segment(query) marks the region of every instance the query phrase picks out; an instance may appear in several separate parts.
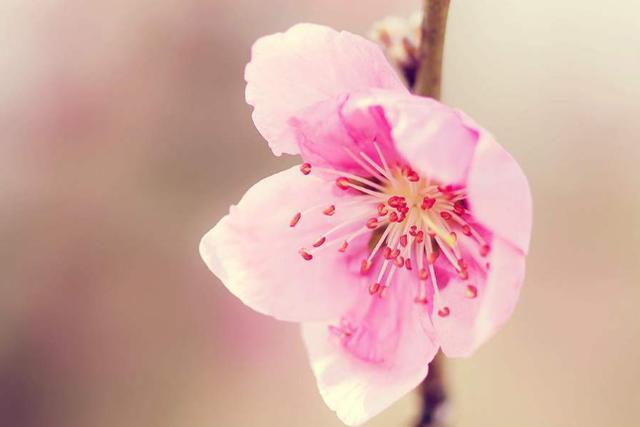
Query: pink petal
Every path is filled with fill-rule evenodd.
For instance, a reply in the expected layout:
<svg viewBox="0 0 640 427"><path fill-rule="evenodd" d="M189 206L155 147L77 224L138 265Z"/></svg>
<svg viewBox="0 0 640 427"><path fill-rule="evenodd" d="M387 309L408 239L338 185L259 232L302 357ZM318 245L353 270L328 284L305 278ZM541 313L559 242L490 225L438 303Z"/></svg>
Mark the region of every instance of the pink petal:
<svg viewBox="0 0 640 427"><path fill-rule="evenodd" d="M341 96L317 103L299 112L289 122L294 131L303 159L314 165L359 174L365 176L371 175L355 160L354 155L362 162L361 152L380 164L379 154L374 144L381 150L387 161L391 163L398 159L390 134L390 130L381 108L376 106L367 106L363 108L345 108L354 96Z"/></svg>
<svg viewBox="0 0 640 427"><path fill-rule="evenodd" d="M334 332L330 332L327 324L303 324L303 334L320 392L327 405L336 412L339 418L347 425L359 425L379 413L421 383L428 372L428 364L434 357L438 349L425 306L413 302L415 288L412 281L398 280L381 300L376 296L365 295L359 305L344 316L344 321L358 327L350 338L341 338ZM341 325L339 321L332 325Z"/></svg>
<svg viewBox="0 0 640 427"><path fill-rule="evenodd" d="M298 24L286 31L261 38L253 46L251 60L245 71L247 102L254 107L253 116L254 123L277 156L283 153L298 154L298 147L287 122L297 112L318 102L355 91L373 88L384 88L402 91L406 90L379 48L373 43L359 36L345 32L339 32L327 27L311 24Z"/></svg>
<svg viewBox="0 0 640 427"><path fill-rule="evenodd" d="M298 252L303 247L310 248L326 231L353 215L354 209L363 209L354 205L342 208L339 204L344 194L332 182L326 182L314 175L303 176L297 166L262 180L254 185L218 224L203 237L200 246L200 253L206 264L231 292L256 311L284 320L297 321L313 321L334 318L353 305L363 279L359 272L359 264L354 260L366 247L368 235L352 242L346 254L338 252L338 246L324 248L309 261L305 261ZM335 203L336 209L332 216L323 215L322 208L303 215L295 227L291 227L290 223L295 214L313 206L329 206Z"/></svg>
<svg viewBox="0 0 640 427"><path fill-rule="evenodd" d="M528 180L517 163L493 138L488 132L481 130L480 137L470 170L467 183L468 199L475 218L494 233L502 237L513 244L525 253L528 252L532 222L532 203Z"/></svg>
<svg viewBox="0 0 640 427"><path fill-rule="evenodd" d="M445 287L439 291L439 303L432 315L433 320L443 352L450 357L466 357L487 340L509 319L516 305L524 278L525 263L523 252L504 240L496 236L491 243L491 250L488 257L476 259L482 266L482 273L478 265L470 266L470 279L463 281L453 274L449 277ZM438 310L447 310L448 315L444 316L438 314ZM486 261L490 266L487 275L484 271Z"/></svg>
<svg viewBox="0 0 640 427"><path fill-rule="evenodd" d="M430 98L420 97L405 93L376 90L368 93L352 97L345 110L350 111L369 109L376 107L382 109L391 133L397 152L420 174L447 184L464 184L478 139L478 131L467 123L462 115L455 110Z"/></svg>

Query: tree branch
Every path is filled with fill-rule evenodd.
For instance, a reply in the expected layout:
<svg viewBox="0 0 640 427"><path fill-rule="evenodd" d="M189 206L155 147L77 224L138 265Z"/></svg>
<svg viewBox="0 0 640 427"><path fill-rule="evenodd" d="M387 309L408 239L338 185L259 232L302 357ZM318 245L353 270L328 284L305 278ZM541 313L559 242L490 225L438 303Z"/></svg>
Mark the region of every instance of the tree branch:
<svg viewBox="0 0 640 427"><path fill-rule="evenodd" d="M415 94L431 97L436 99L440 99L441 91L441 80L443 52L447 17L450 0L424 0L424 16L421 28L421 44L419 50L419 66L414 91Z"/></svg>

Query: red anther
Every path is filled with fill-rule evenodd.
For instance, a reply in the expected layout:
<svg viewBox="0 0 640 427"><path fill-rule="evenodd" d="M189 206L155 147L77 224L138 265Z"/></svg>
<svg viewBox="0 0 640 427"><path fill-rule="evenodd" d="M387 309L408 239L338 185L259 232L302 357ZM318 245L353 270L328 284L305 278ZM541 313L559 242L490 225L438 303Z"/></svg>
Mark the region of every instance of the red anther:
<svg viewBox="0 0 640 427"><path fill-rule="evenodd" d="M406 213L402 212L399 216L397 220L398 224L399 223L403 222L406 218Z"/></svg>
<svg viewBox="0 0 640 427"><path fill-rule="evenodd" d="M458 271L458 276L463 280L467 280L469 277L468 271L465 269L460 269L462 270Z"/></svg>
<svg viewBox="0 0 640 427"><path fill-rule="evenodd" d="M412 269L411 259L410 258L406 258L408 259L405 259L405 266L407 270L411 271Z"/></svg>
<svg viewBox="0 0 640 427"><path fill-rule="evenodd" d="M400 206L396 209L403 214L405 214L409 212L409 207L405 204L405 205Z"/></svg>
<svg viewBox="0 0 640 427"><path fill-rule="evenodd" d="M458 263L462 269L467 269L468 267L466 260L462 258L460 258L459 260L458 258Z"/></svg>
<svg viewBox="0 0 640 427"><path fill-rule="evenodd" d="M398 249L394 249L390 254L390 258L394 259L398 257L400 253L400 250Z"/></svg>
<svg viewBox="0 0 640 427"><path fill-rule="evenodd" d="M340 177L336 179L336 185L340 188L344 190L348 189L349 187L350 182L349 182L348 178L344 177Z"/></svg>
<svg viewBox="0 0 640 427"><path fill-rule="evenodd" d="M421 207L423 210L427 210L433 207L436 202L436 198L424 197L422 202Z"/></svg>
<svg viewBox="0 0 640 427"><path fill-rule="evenodd" d="M466 293L466 297L472 299L476 298L478 294L478 290L476 286L472 285L467 285Z"/></svg>
<svg viewBox="0 0 640 427"><path fill-rule="evenodd" d="M487 244L485 244L480 247L480 255L483 257L487 256L490 250L490 246Z"/></svg>
<svg viewBox="0 0 640 427"><path fill-rule="evenodd" d="M385 204L384 203L380 203L377 207L378 215L381 216L385 216L388 212L388 210Z"/></svg>
<svg viewBox="0 0 640 427"><path fill-rule="evenodd" d="M392 222L397 222L398 220L398 214L394 211L395 212L391 212L391 214L389 216L389 221Z"/></svg>
<svg viewBox="0 0 640 427"><path fill-rule="evenodd" d="M348 247L348 242L346 241L345 240L339 248L338 251L343 253L346 252L346 251Z"/></svg>
<svg viewBox="0 0 640 427"><path fill-rule="evenodd" d="M417 182L420 180L420 176L415 172L416 171L410 170L407 175L407 179L412 182Z"/></svg>
<svg viewBox="0 0 640 427"><path fill-rule="evenodd" d="M303 259L308 260L306 261L312 260L313 256L309 253L306 251L307 250L303 248L299 250L299 254L301 255Z"/></svg>
<svg viewBox="0 0 640 427"><path fill-rule="evenodd" d="M387 204L391 207L396 208L400 206L402 206L406 204L405 198L403 196L399 196L395 195L396 196L392 196L387 200Z"/></svg>
<svg viewBox="0 0 640 427"><path fill-rule="evenodd" d="M385 259L389 259L393 258L391 256L392 250L390 247L386 246L383 250L383 256Z"/></svg>
<svg viewBox="0 0 640 427"><path fill-rule="evenodd" d="M377 218L371 218L367 221L366 225L369 229L373 229L377 228L378 224L378 222Z"/></svg>
<svg viewBox="0 0 640 427"><path fill-rule="evenodd" d="M445 220L450 220L452 217L450 213L446 211L442 211L440 214L441 217Z"/></svg>
<svg viewBox="0 0 640 427"><path fill-rule="evenodd" d="M460 200L454 203L454 210L456 214L460 215L464 214L465 210Z"/></svg>
<svg viewBox="0 0 640 427"><path fill-rule="evenodd" d="M429 275L429 273L427 269L423 268L419 270L419 278L420 280L424 280L428 279Z"/></svg>
<svg viewBox="0 0 640 427"><path fill-rule="evenodd" d="M428 304L429 301L428 300L426 297L415 297L414 300L415 303L420 304L424 304L424 305Z"/></svg>
<svg viewBox="0 0 640 427"><path fill-rule="evenodd" d="M420 243L424 241L424 233L421 229L417 234L415 239L416 243Z"/></svg>
<svg viewBox="0 0 640 427"><path fill-rule="evenodd" d="M326 242L326 237L321 237L321 238L314 243L313 242L313 247L319 247Z"/></svg>
<svg viewBox="0 0 640 427"><path fill-rule="evenodd" d="M295 227L301 218L301 213L299 212L294 215L294 216L291 220L289 225L291 226L289 227Z"/></svg>
<svg viewBox="0 0 640 427"><path fill-rule="evenodd" d="M437 259L439 255L439 253L435 251L433 251L429 253L428 258L428 263L430 264L434 264Z"/></svg>
<svg viewBox="0 0 640 427"><path fill-rule="evenodd" d="M470 226L465 224L465 225L462 226L462 231L464 235L469 236L471 235L471 231Z"/></svg>
<svg viewBox="0 0 640 427"><path fill-rule="evenodd" d="M374 282L376 283L372 283L369 287L369 292L371 295L375 295L379 291L381 286L380 283Z"/></svg>
<svg viewBox="0 0 640 427"><path fill-rule="evenodd" d="M457 235L454 231L450 232L450 236L452 239L452 240L454 244L457 240Z"/></svg>
<svg viewBox="0 0 640 427"><path fill-rule="evenodd" d="M399 256L394 259L394 264L397 266L395 267L402 268L404 265L404 258L401 256Z"/></svg>
<svg viewBox="0 0 640 427"><path fill-rule="evenodd" d="M448 306L447 308L446 306L439 310L438 311L438 315L441 317L446 317L450 314L450 310Z"/></svg>
<svg viewBox="0 0 640 427"><path fill-rule="evenodd" d="M323 210L323 213L328 216L332 216L335 212L336 208L335 209L335 205L330 205L330 206Z"/></svg>
<svg viewBox="0 0 640 427"><path fill-rule="evenodd" d="M367 260L369 259L363 259L361 263L361 268L360 270L362 274L368 272L371 267L371 261Z"/></svg>
<svg viewBox="0 0 640 427"><path fill-rule="evenodd" d="M311 165L310 163L304 162L306 163L302 163L300 167L300 171L305 175L308 175L311 171L312 166Z"/></svg>
<svg viewBox="0 0 640 427"><path fill-rule="evenodd" d="M408 239L406 234L403 234L400 238L399 243L400 241L400 245L403 245L401 246L406 247L408 242Z"/></svg>
<svg viewBox="0 0 640 427"><path fill-rule="evenodd" d="M414 237L417 235L417 227L416 225L412 225L409 230L409 234Z"/></svg>

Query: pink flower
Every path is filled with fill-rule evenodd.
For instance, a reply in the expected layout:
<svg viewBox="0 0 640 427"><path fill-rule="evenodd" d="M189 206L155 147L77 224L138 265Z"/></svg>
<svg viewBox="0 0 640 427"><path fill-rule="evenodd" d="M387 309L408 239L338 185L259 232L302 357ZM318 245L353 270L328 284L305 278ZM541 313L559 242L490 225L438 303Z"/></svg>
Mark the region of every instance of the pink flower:
<svg viewBox="0 0 640 427"><path fill-rule="evenodd" d="M431 99L411 95L399 80L377 46L359 36L312 24L299 24L286 31L257 40L245 73L247 102L254 106L253 120L275 154L300 154L305 163L259 181L202 240L200 250L203 259L231 292L253 309L285 321L301 322L312 366L323 398L345 424L358 425L378 413L419 384L428 374L428 365L439 348L450 357L468 356L511 317L524 276L524 259L530 243L531 201L528 183L519 166L491 135L463 113Z"/></svg>

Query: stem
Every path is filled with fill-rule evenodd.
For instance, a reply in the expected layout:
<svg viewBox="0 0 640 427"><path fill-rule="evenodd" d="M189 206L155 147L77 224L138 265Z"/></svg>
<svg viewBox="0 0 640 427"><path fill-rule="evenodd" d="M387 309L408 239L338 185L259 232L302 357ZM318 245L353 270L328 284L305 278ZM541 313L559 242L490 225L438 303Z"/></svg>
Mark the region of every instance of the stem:
<svg viewBox="0 0 640 427"><path fill-rule="evenodd" d="M447 16L450 0L424 0L424 16L421 28L421 44L419 50L419 66L414 87L414 93L436 99L440 99L441 91L441 81L443 53Z"/></svg>
<svg viewBox="0 0 640 427"><path fill-rule="evenodd" d="M445 389L443 368L444 364L444 356L439 352L429 366L429 372L427 377L420 386L419 391L422 403L422 409L416 427L435 427L439 425L437 414L438 409L443 405L447 397Z"/></svg>
<svg viewBox="0 0 640 427"><path fill-rule="evenodd" d="M419 61L416 79L413 89L414 94L440 99L441 95L442 65L444 44L447 16L450 0L424 0L424 16L421 28L421 44L419 48ZM439 352L429 366L429 374L420 386L419 390L422 402L422 409L416 427L435 427L439 421L436 416L438 410L446 400L447 396L445 389L443 367L444 369L444 356Z"/></svg>

